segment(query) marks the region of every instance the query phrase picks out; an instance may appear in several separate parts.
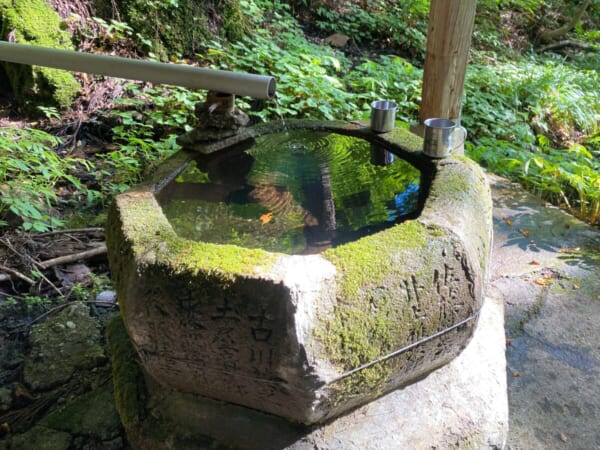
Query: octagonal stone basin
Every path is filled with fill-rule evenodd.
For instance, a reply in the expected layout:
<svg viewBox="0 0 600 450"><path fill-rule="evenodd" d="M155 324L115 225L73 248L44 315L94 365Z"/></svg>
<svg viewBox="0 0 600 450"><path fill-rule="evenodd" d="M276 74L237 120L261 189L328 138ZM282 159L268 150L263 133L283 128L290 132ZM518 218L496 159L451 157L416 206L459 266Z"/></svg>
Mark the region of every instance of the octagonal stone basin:
<svg viewBox="0 0 600 450"><path fill-rule="evenodd" d="M422 207L417 217L316 254L292 255L231 245L192 241L177 235L157 201L157 194L189 164L195 152L183 149L160 166L152 178L116 198L109 215L107 238L110 265L127 331L148 375L163 386L252 408L306 424L321 423L423 377L455 358L471 339L482 301L492 232L490 189L478 165L460 155L434 161L421 153L422 140L403 129L376 135L361 123L299 121L286 124L287 128L330 132L362 138L409 161L421 171ZM276 123L245 129L236 141L282 130ZM206 153L229 147L233 142L225 141L197 148Z"/></svg>

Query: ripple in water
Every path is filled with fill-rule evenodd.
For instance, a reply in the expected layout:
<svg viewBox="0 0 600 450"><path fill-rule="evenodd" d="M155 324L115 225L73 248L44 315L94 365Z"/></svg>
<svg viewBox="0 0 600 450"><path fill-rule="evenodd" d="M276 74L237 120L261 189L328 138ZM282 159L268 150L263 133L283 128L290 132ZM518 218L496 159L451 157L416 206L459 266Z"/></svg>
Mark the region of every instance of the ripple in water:
<svg viewBox="0 0 600 450"><path fill-rule="evenodd" d="M201 155L175 180L165 187L159 196L159 202L176 232L183 237L193 240L241 246L291 254L316 253L375 232L399 222L415 212L418 205L420 172L404 160L361 139L330 133L295 131L269 135L259 138L250 148L211 155Z"/></svg>

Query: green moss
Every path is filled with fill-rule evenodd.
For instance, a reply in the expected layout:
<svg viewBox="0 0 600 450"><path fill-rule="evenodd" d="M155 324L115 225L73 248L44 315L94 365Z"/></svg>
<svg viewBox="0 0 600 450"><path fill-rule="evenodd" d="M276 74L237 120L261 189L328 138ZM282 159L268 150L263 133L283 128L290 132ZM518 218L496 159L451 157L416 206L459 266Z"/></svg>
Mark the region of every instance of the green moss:
<svg viewBox="0 0 600 450"><path fill-rule="evenodd" d="M127 333L121 316L118 316L107 325L107 335L112 361L112 368L115 402L117 410L121 418L122 423L126 426L135 424L143 416L146 394L145 383L139 360Z"/></svg>
<svg viewBox="0 0 600 450"><path fill-rule="evenodd" d="M124 203L119 207L122 214L123 225L127 241L134 243L133 251L142 258L147 258L147 263L154 263L160 260L162 265L167 265L176 273L188 272L197 273L202 270L213 271L217 270L227 274L254 274L263 272L275 263L277 256L260 249L248 249L232 245L219 245L192 241L178 237L174 232L153 196L149 193L134 194L129 199L123 197ZM122 239L110 239L118 245L122 245ZM111 227L118 227L119 223L113 223ZM115 218L116 210L111 215Z"/></svg>
<svg viewBox="0 0 600 450"><path fill-rule="evenodd" d="M427 202L423 211L421 217L430 217L430 221L437 221L442 216L460 236L464 236L473 246L482 273L486 273L486 267L489 259L492 228L492 204L490 188L480 167L467 157L460 155L455 155L438 162L435 174Z"/></svg>
<svg viewBox="0 0 600 450"><path fill-rule="evenodd" d="M199 50L199 44L215 38L209 27L208 9L206 2L194 1L175 1L163 2L140 0L121 0L118 5L121 20L127 23L143 37L152 41L152 52L161 59L165 60L172 55L191 55ZM112 11L106 11L107 18L111 18ZM221 6L214 5L218 10Z"/></svg>
<svg viewBox="0 0 600 450"><path fill-rule="evenodd" d="M30 342L31 352L26 358L23 370L24 379L34 389L46 389L66 382L79 370L91 369L103 363L106 359L103 348L100 343L101 337L97 322L94 318L90 317L88 307L82 303L76 302L42 323L34 326L31 333Z"/></svg>
<svg viewBox="0 0 600 450"><path fill-rule="evenodd" d="M407 151L414 152L420 152L423 147L423 142L422 138L415 134L403 128L396 127L386 138L388 140L392 143L397 145L401 148Z"/></svg>
<svg viewBox="0 0 600 450"><path fill-rule="evenodd" d="M322 326L316 329L315 334L323 344L332 362L339 365L345 370L351 370L388 353L407 343L410 335L420 337L427 331L415 322L410 306L400 294L403 288L401 280L406 279L406 267L414 255L426 256L432 235L443 233L437 228L428 228L416 221L410 221L377 234L362 239L354 243L328 250L323 255L337 267L339 295L333 316L322 322ZM342 399L365 391L380 392L391 371L400 362L396 360L376 364L342 380L334 388ZM432 322L427 326L431 328L440 325ZM424 261L421 266L427 268L430 262Z"/></svg>
<svg viewBox="0 0 600 450"><path fill-rule="evenodd" d="M275 255L260 249L248 249L232 245L220 245L189 241L182 239L177 239L171 247L174 252L171 261L176 268L197 270L212 270L217 269L230 274L254 274L264 272L275 263L276 259Z"/></svg>
<svg viewBox="0 0 600 450"><path fill-rule="evenodd" d="M387 230L364 238L351 244L327 250L323 255L335 265L340 273L346 274L342 281L342 294L348 298L356 296L362 287L371 284L377 285L390 275L390 267L382 262L395 260L398 247L411 251L426 245L426 237L428 233L423 225L416 221L409 221L399 226L393 227Z"/></svg>
<svg viewBox="0 0 600 450"><path fill-rule="evenodd" d="M97 436L100 440L105 441L118 437L120 432L120 420L114 405L114 398L112 385L108 383L96 389L77 397L54 410L42 419L39 424L55 430L63 431L78 435Z"/></svg>
<svg viewBox="0 0 600 450"><path fill-rule="evenodd" d="M222 2L223 14L223 27L225 35L230 41L235 41L240 39L251 30L251 25L247 15L243 11L241 6L239 0L230 0Z"/></svg>
<svg viewBox="0 0 600 450"><path fill-rule="evenodd" d="M17 42L25 44L63 49L73 49L69 33L61 29L61 19L45 0L0 0L0 38L5 39L13 30ZM15 64L3 63L4 70L18 101L32 110L35 104L51 102L62 108L68 108L81 87L71 73L55 69Z"/></svg>
<svg viewBox="0 0 600 450"><path fill-rule="evenodd" d="M68 433L54 430L40 425L36 425L25 433L19 434L13 437L11 441L10 446L2 447L3 442L0 440L0 448L4 449L21 450L67 450L72 447L73 437Z"/></svg>

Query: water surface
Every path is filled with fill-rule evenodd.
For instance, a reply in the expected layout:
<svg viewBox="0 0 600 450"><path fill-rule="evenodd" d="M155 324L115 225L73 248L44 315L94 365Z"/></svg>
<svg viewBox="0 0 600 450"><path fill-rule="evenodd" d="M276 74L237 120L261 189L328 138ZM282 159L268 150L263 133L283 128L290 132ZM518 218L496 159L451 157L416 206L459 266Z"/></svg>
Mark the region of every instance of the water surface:
<svg viewBox="0 0 600 450"><path fill-rule="evenodd" d="M332 133L308 131L296 131L269 135L258 138L248 149L240 148L212 155L199 155L177 178L161 191L158 199L166 215L177 233L181 236L192 240L236 245L292 254L316 253L388 227L415 213L418 205L420 172L406 161L364 140Z"/></svg>

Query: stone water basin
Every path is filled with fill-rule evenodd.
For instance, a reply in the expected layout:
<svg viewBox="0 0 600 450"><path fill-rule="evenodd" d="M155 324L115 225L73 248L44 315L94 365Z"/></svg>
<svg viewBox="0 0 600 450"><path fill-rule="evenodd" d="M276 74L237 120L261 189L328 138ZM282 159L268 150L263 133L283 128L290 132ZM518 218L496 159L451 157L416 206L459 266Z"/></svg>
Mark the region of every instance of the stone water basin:
<svg viewBox="0 0 600 450"><path fill-rule="evenodd" d="M152 178L116 198L109 216L107 235L109 259L127 331L147 373L157 382L166 387L259 410L305 424L322 423L427 375L456 357L472 337L482 300L491 242L491 200L489 188L478 165L461 155L434 161L421 153L422 140L403 129L376 135L360 123L298 121L286 124L288 128L355 137L371 143L373 151L387 150L420 170L420 188L414 209L404 215L392 213L392 219L341 229L342 220L335 216L341 232L311 240L310 227L330 229L332 215L296 201L294 208L305 208L299 216L304 224L300 246L259 248L254 241L214 242L185 233L164 201L198 154L184 149L160 166ZM254 138L282 131L278 125L269 124L243 130L243 137ZM268 203L265 212L256 209L255 228L261 232L272 223ZM224 198L217 185L190 191L196 196ZM199 147L202 152L234 150L228 141ZM340 202L334 176L331 199L322 193L321 204ZM291 187L277 198L298 195ZM228 185L226 198L238 189ZM274 241L295 241L275 235Z"/></svg>

